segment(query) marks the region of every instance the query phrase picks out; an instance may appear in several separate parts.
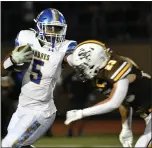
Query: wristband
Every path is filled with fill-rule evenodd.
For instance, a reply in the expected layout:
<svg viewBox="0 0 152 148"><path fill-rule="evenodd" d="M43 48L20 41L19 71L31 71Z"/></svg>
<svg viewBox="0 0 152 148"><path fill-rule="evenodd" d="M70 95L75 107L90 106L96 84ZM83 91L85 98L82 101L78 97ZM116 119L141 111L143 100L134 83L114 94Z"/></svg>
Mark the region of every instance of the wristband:
<svg viewBox="0 0 152 148"><path fill-rule="evenodd" d="M3 64L4 69L6 69L12 66L13 64L14 66L13 60L12 62L11 56L5 60Z"/></svg>
<svg viewBox="0 0 152 148"><path fill-rule="evenodd" d="M14 65L17 64L13 58L11 54L10 58L12 62Z"/></svg>

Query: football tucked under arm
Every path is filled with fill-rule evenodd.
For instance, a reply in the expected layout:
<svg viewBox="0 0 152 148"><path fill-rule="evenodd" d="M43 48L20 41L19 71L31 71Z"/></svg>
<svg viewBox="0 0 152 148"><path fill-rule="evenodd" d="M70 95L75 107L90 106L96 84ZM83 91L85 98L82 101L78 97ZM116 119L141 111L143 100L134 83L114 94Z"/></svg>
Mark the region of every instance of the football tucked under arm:
<svg viewBox="0 0 152 148"><path fill-rule="evenodd" d="M31 62L33 55L33 53L29 45L24 45L26 46L20 46L22 47L16 46L15 48L12 52L12 59L15 64L22 64L27 62Z"/></svg>
<svg viewBox="0 0 152 148"><path fill-rule="evenodd" d="M23 68L24 66L24 69L28 66L31 61L33 56L33 51L32 53L30 46L28 45L26 45L21 47L17 46L16 46L14 50L11 52L13 53L9 53L7 57L6 55L6 58L2 61L1 66L1 72L2 76L3 76L7 75L7 71L11 71L17 69L19 66L19 68Z"/></svg>

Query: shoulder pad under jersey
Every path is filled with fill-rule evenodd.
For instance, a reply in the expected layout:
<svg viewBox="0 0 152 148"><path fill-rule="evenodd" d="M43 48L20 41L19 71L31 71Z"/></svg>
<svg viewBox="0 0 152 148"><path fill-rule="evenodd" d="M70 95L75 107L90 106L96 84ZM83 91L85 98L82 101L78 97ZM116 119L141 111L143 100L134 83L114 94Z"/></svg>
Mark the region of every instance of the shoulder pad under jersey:
<svg viewBox="0 0 152 148"><path fill-rule="evenodd" d="M74 49L77 45L77 42L73 40L65 40L64 43L64 47L65 55L68 55L72 53Z"/></svg>
<svg viewBox="0 0 152 148"><path fill-rule="evenodd" d="M62 43L62 47L64 47L64 51L67 52L72 52L75 47L77 46L77 42L73 40L66 40Z"/></svg>
<svg viewBox="0 0 152 148"><path fill-rule="evenodd" d="M73 51L76 46L77 46L77 42L72 40L71 41L70 40L67 48L67 51Z"/></svg>
<svg viewBox="0 0 152 148"><path fill-rule="evenodd" d="M35 38L35 32L31 30L21 30L18 34L15 40L15 46L24 46L24 45L33 43L33 42Z"/></svg>

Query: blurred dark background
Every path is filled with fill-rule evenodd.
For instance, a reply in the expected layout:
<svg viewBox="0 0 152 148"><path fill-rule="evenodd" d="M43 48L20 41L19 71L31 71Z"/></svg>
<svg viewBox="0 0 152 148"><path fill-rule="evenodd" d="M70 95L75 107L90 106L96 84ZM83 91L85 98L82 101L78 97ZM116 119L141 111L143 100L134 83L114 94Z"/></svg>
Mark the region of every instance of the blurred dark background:
<svg viewBox="0 0 152 148"><path fill-rule="evenodd" d="M152 74L151 66L152 44L152 2L146 2L142 1L136 2L125 1L113 2L108 1L88 2L79 1L57 2L50 1L45 2L17 1L8 1L6 2L1 2L1 54L1 59L3 59L13 48L16 36L20 30L34 28L35 25L33 20L43 9L50 8L55 8L62 12L68 24L67 33L67 39L76 40L78 43L84 40L93 39L99 40L107 44L107 46L111 48L115 51L124 56L128 56L134 60L145 72ZM69 69L63 73L61 79L58 83L55 92L55 102L58 110L57 121L65 119L66 110L83 108L92 105L101 100L101 94L97 91L88 87L90 85L78 82L73 72ZM5 135L8 122L16 108L19 93L20 93L21 82L23 74L21 73L10 73L9 77L2 78L2 123L3 135ZM88 118L91 120L110 119L120 119L119 111L115 111L105 115L92 117ZM83 125L81 122L78 134L81 135ZM51 135L50 130L47 135ZM68 135L72 134L71 133L70 129Z"/></svg>
<svg viewBox="0 0 152 148"><path fill-rule="evenodd" d="M34 27L33 20L42 10L47 8L52 7L57 9L63 13L67 21L68 26L67 37L69 39L73 38L78 41L84 40L90 38L95 38L104 41L138 41L136 40L150 41L152 38L152 2L133 2L127 1L123 2L112 2L108 1L100 2L90 2L84 1L75 2L77 1L59 2L44 2L46 1L40 2L32 2L28 1L26 2L2 2L2 41L6 41L14 39L15 35L17 34L19 30Z"/></svg>

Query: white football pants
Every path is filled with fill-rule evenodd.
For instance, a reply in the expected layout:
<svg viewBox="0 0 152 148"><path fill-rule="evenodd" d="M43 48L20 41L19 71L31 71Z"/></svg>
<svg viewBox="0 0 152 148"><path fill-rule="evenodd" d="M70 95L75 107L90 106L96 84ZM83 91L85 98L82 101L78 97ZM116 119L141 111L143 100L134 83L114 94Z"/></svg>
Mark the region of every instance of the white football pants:
<svg viewBox="0 0 152 148"><path fill-rule="evenodd" d="M142 147L146 148L151 144L152 136L152 121L151 123L152 117L151 119L152 114L151 112L148 116L148 117L145 118L146 127L144 133L139 139L136 144L135 147L139 147L137 148Z"/></svg>
<svg viewBox="0 0 152 148"><path fill-rule="evenodd" d="M24 107L19 107L14 114L13 114L8 127L8 132L6 136L2 141L2 147L12 147L21 148L19 147L30 145L35 143L50 127L54 121L56 114L55 112L51 117L47 118L45 116L45 112L32 110Z"/></svg>

